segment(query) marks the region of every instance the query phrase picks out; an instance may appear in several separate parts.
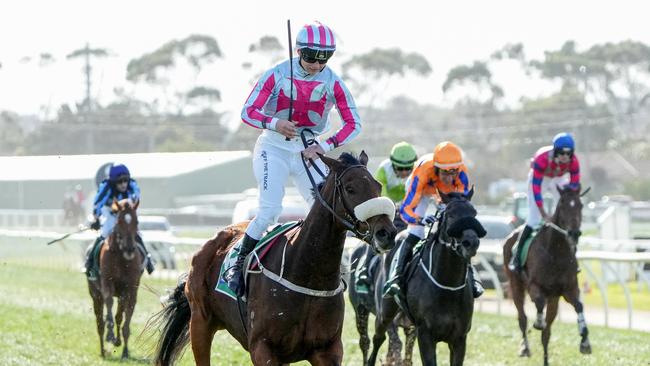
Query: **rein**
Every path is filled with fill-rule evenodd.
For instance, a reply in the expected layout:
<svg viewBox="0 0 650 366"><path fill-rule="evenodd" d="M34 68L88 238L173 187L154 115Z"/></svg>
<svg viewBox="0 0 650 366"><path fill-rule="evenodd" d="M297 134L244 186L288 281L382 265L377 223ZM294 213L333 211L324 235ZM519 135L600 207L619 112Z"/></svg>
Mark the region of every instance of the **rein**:
<svg viewBox="0 0 650 366"><path fill-rule="evenodd" d="M466 287L469 273L469 265L467 268L463 284L459 286L449 286L442 284L435 279L431 270L433 267L432 259L433 255L433 247L438 243L446 246L456 254L462 258L462 255L457 251L458 243L456 239L452 237L450 241L446 241L441 238L441 232L444 232L441 224L446 221L444 215L447 206L444 206L435 213L436 221L440 224L436 231L429 247L428 268L425 265L422 256L420 258L419 265L432 283L439 288L450 291L459 291ZM429 234L431 233L431 228Z"/></svg>
<svg viewBox="0 0 650 366"><path fill-rule="evenodd" d="M336 203L338 197L342 202L346 212L345 218L336 213L333 207L328 204L322 196L307 164L303 157L301 160L311 184L315 195L319 201L333 216L337 220L343 224L348 230L353 232L359 239L367 241L370 235L370 231L369 227L365 232L359 231L360 224L366 223L357 219L348 206L341 191L341 180L347 172L354 168L367 168L363 165L355 165L347 167L340 175L335 174L335 182L333 202ZM309 129L304 129L301 133L301 139L305 148L316 143L315 138L307 139L304 133L308 132L315 136L315 134ZM326 176L315 163L311 157L308 161L322 178L326 178Z"/></svg>

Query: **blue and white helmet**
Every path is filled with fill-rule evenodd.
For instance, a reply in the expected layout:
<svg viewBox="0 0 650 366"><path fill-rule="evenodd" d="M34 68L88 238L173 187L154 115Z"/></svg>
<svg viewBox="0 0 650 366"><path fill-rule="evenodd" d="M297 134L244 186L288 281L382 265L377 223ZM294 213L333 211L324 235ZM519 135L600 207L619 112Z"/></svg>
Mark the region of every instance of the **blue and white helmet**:
<svg viewBox="0 0 650 366"><path fill-rule="evenodd" d="M309 48L318 51L330 51L332 52L336 50L336 43L334 34L330 28L318 22L315 22L311 24L307 24L301 28L296 37L296 49Z"/></svg>
<svg viewBox="0 0 650 366"><path fill-rule="evenodd" d="M554 150L558 150L565 149L575 150L575 143L573 138L571 134L564 132L557 134L553 139L553 146Z"/></svg>
<svg viewBox="0 0 650 366"><path fill-rule="evenodd" d="M128 176L126 177L130 178L130 173L127 167L123 164L114 164L110 169L109 178L111 182L116 182L119 178L123 176Z"/></svg>

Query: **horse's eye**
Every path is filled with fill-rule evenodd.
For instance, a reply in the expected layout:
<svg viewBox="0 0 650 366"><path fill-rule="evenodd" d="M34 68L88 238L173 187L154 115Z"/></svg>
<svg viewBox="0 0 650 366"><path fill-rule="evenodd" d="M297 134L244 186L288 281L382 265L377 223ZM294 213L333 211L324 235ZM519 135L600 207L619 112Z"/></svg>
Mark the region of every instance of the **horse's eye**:
<svg viewBox="0 0 650 366"><path fill-rule="evenodd" d="M353 194L355 193L355 189L354 188L350 186L346 186L345 189L345 191L349 194Z"/></svg>

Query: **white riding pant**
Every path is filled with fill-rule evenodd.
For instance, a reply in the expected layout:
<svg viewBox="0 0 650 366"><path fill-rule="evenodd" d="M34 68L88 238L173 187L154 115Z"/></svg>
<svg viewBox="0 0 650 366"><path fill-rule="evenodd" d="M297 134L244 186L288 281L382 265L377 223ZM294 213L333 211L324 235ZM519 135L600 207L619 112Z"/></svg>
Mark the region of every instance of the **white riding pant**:
<svg viewBox="0 0 650 366"><path fill-rule="evenodd" d="M432 197L428 196L423 196L420 200L414 211L420 217L425 217L429 205ZM425 226L418 224L409 224L407 231L408 233L416 236L421 239L423 239L425 235Z"/></svg>
<svg viewBox="0 0 650 366"><path fill-rule="evenodd" d="M285 194L285 185L290 175L302 196L310 206L314 201L312 190L312 185L302 164L301 145L299 139L283 142L268 140L267 135L263 133L258 139L254 149L253 164L253 171L258 184L259 198L259 208L257 214L246 229L246 233L253 239L259 240L270 225L275 224L282 211L282 201ZM324 179L310 166L310 171L317 185ZM325 175L328 171L325 164L319 159L314 161ZM288 145L280 147L282 143Z"/></svg>
<svg viewBox="0 0 650 366"><path fill-rule="evenodd" d="M526 221L526 225L532 228L536 228L542 220L541 213L536 203L532 189L533 170L531 170L528 175L528 190L527 194L528 210L528 216ZM542 196L546 193L550 193L553 198L553 203L557 204L560 196L557 187L563 187L570 183L570 176L568 173L558 177L544 177L541 186L541 192ZM553 211L547 212L549 215L553 215Z"/></svg>

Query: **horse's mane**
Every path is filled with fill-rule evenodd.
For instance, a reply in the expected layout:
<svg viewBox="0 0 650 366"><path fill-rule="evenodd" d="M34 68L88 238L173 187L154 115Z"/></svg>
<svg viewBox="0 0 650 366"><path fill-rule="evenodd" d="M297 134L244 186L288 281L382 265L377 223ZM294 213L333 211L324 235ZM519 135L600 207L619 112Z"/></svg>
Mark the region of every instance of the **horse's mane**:
<svg viewBox="0 0 650 366"><path fill-rule="evenodd" d="M361 163L358 158L351 153L347 152L343 152L339 157L337 160L342 163L343 163L345 167L347 167L357 165L361 165ZM321 192L325 182L325 178L323 181L318 184L316 188L317 188L319 192ZM312 187L312 195L315 199L316 197L315 192L314 192Z"/></svg>

